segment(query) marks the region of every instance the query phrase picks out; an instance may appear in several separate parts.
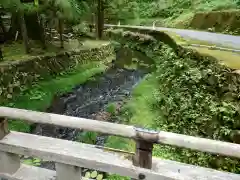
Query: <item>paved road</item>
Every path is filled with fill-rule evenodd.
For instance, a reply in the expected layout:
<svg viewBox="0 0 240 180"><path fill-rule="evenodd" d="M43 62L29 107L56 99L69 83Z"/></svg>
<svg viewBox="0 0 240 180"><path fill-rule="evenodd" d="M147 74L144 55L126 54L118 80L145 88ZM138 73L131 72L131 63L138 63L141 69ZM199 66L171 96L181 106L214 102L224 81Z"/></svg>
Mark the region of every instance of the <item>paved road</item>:
<svg viewBox="0 0 240 180"><path fill-rule="evenodd" d="M189 38L194 40L205 41L209 43L214 44L218 46L228 47L234 49L240 49L240 36L226 35L224 34L207 32L194 30L179 29L169 28L159 27L155 27L155 30L173 32L179 35L183 38ZM153 29L153 27L149 26L129 26L121 25L120 27L145 29ZM119 25L111 25L107 24L104 26L109 27L116 27Z"/></svg>

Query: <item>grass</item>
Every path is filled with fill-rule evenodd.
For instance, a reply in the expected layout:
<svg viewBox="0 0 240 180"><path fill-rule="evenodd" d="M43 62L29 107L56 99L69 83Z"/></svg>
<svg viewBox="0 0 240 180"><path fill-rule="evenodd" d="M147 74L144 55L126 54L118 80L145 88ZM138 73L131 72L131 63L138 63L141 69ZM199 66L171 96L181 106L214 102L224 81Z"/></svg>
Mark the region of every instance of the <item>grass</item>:
<svg viewBox="0 0 240 180"><path fill-rule="evenodd" d="M138 126L140 126L146 128L155 129L154 124L154 120L156 119L157 115L154 111L152 111L151 105L154 100L154 93L156 89L157 91L157 81L155 76L154 75L150 75L145 77L145 79L140 82L134 89L132 95L132 97L123 108L123 113L122 118L124 119L122 123ZM117 137L113 136L109 137L106 144L105 144L107 147L125 150L130 151L135 151L135 145L134 141L128 139Z"/></svg>
<svg viewBox="0 0 240 180"><path fill-rule="evenodd" d="M228 67L232 68L233 69L240 69L240 53L235 53L227 51L215 50L210 49L202 47L191 47L191 48L196 50L202 54L210 55L211 56L219 60L219 62L224 64Z"/></svg>
<svg viewBox="0 0 240 180"><path fill-rule="evenodd" d="M40 81L39 83L35 84L17 97L10 103L4 106L7 106L32 110L39 111L44 111L50 104L54 94L59 93L64 93L69 91L76 85L81 84L87 81L88 79L97 74L105 71L107 67L101 62L91 62L91 63L80 65L74 70L72 70L54 78L50 78L49 80ZM29 132L31 126L22 121L10 121L9 125L12 130L20 131L25 132Z"/></svg>

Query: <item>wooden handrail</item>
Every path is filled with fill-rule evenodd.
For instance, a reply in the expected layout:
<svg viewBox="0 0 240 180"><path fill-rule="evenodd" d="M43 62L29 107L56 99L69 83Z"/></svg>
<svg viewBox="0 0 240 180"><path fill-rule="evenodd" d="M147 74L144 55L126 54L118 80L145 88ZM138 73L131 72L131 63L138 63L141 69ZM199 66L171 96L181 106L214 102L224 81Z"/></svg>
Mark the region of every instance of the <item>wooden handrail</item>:
<svg viewBox="0 0 240 180"><path fill-rule="evenodd" d="M108 152L93 145L64 140L18 132L9 132L0 142L0 155L1 161L0 165L0 177L6 177L7 179L22 180L28 180L33 179L40 180L39 176L43 179L50 180L57 176L57 179L61 179L66 180L66 173L70 173L67 177L72 180L80 180L80 167L88 168L110 173L116 173L120 175L140 179L154 180L158 179L169 180L181 180L204 179L214 180L218 179L239 180L240 175L218 171L211 169L199 167L157 158L153 158L153 168L150 170L134 166L129 158L125 158L122 152L118 153ZM28 166L21 164L19 159L17 159L17 154L36 157L44 160L56 162L57 172L50 172L44 169ZM3 156L1 152L6 152L5 157L9 157L5 160L9 161L8 168L11 167L11 174L7 168L8 173L4 172L1 167L8 163L2 159ZM71 177L77 177L74 179Z"/></svg>
<svg viewBox="0 0 240 180"><path fill-rule="evenodd" d="M80 143L76 142L53 138L35 135L25 133L15 132L11 132L4 139L0 140L0 150L6 152L10 153L36 157L49 161L51 161L62 164L66 164L74 167L81 167L98 170L100 171L120 174L120 175L138 179L139 175L144 175L146 180L154 180L158 179L171 180L190 180L190 178L184 177L180 174L171 172L167 173L156 172L156 171L133 166L131 161L123 158L117 154L110 153L94 147L94 145ZM1 175L1 169L0 172Z"/></svg>
<svg viewBox="0 0 240 180"><path fill-rule="evenodd" d="M225 142L202 138L189 136L185 135L168 132L160 131L151 131L144 129L138 128L131 126L100 121L68 116L49 113L39 112L21 109L12 108L6 107L0 107L0 117L3 117L13 119L19 119L27 121L33 123L48 124L60 126L65 127L97 132L112 135L119 136L152 143L171 145L181 147L217 154L233 157L240 158L240 145L232 143Z"/></svg>

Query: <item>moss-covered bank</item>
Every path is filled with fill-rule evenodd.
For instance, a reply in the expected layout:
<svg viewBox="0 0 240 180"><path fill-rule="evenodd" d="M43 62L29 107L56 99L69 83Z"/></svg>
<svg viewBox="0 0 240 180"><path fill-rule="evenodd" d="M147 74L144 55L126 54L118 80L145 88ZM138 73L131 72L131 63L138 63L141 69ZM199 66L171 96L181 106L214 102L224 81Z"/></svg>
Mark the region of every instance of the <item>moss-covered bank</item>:
<svg viewBox="0 0 240 180"><path fill-rule="evenodd" d="M113 50L111 45L107 41L97 48L91 48L91 47L83 49L76 50L49 55L39 56L24 60L14 61L8 61L0 63L0 95L1 95L0 99L0 103L3 103L12 99L13 96L23 91L27 86L31 85L39 80L41 80L58 75L65 71L72 69L80 64L85 64L89 62L98 61L102 60L109 56L113 55Z"/></svg>
<svg viewBox="0 0 240 180"><path fill-rule="evenodd" d="M128 46L144 53L156 61L157 71L153 74L155 83L149 83L148 87L141 89L142 94L135 94L126 109L123 109L123 119L127 123L149 128L196 136L232 142L236 142L239 138L238 131L240 128L240 116L239 97L238 93L240 89L240 76L231 69L223 65L219 64L219 61L209 56L204 56L195 51L185 49L180 46L174 50L153 37L116 30L111 32L111 37L121 42L123 46ZM187 163L240 173L240 165L238 160L185 149L166 146L156 146L153 153L157 156ZM128 150L133 150L134 146L130 144L125 145L127 140L121 140L114 138L109 138L108 145L117 148L124 148ZM139 112L139 104L144 104L143 109ZM157 88L157 90L153 95L153 91ZM144 119L141 117L149 117Z"/></svg>
<svg viewBox="0 0 240 180"><path fill-rule="evenodd" d="M88 63L77 67L73 70L67 71L61 75L51 78L51 77L47 80L40 81L36 83L30 88L28 88L12 99L11 102L4 104L6 106L31 110L40 111L44 112L51 104L51 102L55 95L60 95L67 92L71 91L75 86L81 84L85 82L93 76L98 75L96 74L103 73L108 67L102 63L94 62L92 63ZM26 132L30 132L30 125L22 121L10 121L9 125L11 130ZM113 60L110 58L106 60Z"/></svg>

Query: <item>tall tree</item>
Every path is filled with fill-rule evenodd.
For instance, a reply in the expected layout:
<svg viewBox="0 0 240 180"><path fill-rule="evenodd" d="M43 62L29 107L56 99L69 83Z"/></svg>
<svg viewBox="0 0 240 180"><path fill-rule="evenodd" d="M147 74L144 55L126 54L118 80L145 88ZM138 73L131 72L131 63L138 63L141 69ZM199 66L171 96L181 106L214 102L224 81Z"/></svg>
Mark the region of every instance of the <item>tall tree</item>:
<svg viewBox="0 0 240 180"><path fill-rule="evenodd" d="M102 39L103 32L104 26L104 11L103 0L98 0L98 16L97 20L98 18L97 25L97 34L99 39Z"/></svg>
<svg viewBox="0 0 240 180"><path fill-rule="evenodd" d="M46 14L47 24L56 29L57 29L60 35L60 39L61 47L62 49L64 46L63 36L64 28L64 23L66 22L70 22L74 24L74 23L78 22L81 14L81 10L79 6L79 3L75 0L45 0L42 5L44 10L43 9L42 13Z"/></svg>
<svg viewBox="0 0 240 180"><path fill-rule="evenodd" d="M30 53L30 48L28 36L26 25L24 17L24 12L21 8L18 13L19 15L19 21L21 29L22 38L25 46L25 49L26 53Z"/></svg>

